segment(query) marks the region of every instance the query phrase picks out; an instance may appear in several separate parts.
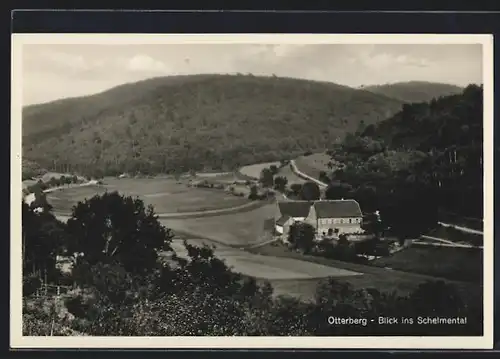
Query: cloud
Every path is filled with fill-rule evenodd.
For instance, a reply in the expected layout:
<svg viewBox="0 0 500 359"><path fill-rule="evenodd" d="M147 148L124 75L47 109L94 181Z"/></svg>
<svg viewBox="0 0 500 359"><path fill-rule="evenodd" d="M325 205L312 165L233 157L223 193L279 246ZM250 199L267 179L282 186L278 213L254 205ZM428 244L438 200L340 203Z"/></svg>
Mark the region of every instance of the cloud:
<svg viewBox="0 0 500 359"><path fill-rule="evenodd" d="M142 72L167 72L171 69L163 62L155 59L149 56L140 54L142 55L136 55L128 61L126 66L127 70L131 71Z"/></svg>
<svg viewBox="0 0 500 359"><path fill-rule="evenodd" d="M431 63L428 59L421 57L417 57L404 54L397 55L386 52L380 52L378 53L372 52L368 53L364 53L362 56L356 57L351 57L349 62L354 63L358 62L367 67L375 70L388 69L392 68L396 65L398 68L409 67L427 67L431 65Z"/></svg>
<svg viewBox="0 0 500 359"><path fill-rule="evenodd" d="M396 57L395 62L404 66L417 67L426 67L430 66L430 61L424 58L418 58L405 55L400 55Z"/></svg>
<svg viewBox="0 0 500 359"><path fill-rule="evenodd" d="M76 55L63 52L46 51L41 54L41 58L59 67L65 68L76 71L79 70L84 70L88 69L89 65L85 59L82 55Z"/></svg>

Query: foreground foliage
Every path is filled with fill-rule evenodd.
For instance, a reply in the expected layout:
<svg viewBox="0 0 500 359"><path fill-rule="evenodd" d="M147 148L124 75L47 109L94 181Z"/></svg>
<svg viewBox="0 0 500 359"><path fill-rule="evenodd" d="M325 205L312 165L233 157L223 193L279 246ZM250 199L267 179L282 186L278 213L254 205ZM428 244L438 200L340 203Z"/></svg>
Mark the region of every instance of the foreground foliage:
<svg viewBox="0 0 500 359"><path fill-rule="evenodd" d="M358 290L329 278L318 286L315 301L303 302L295 298L274 296L270 283L259 284L256 280L231 271L224 262L216 257L212 248L192 246L185 242L187 257L181 258L168 247L163 248L163 262L152 255L140 255L155 250L160 251L160 238L166 243L170 242L169 230L162 229L152 210L146 211L140 201L113 193L97 196L74 208L71 222L67 226L61 225L62 232L53 233L54 218L47 215L40 215L25 207L26 215L36 216L36 221L51 223L51 226L34 226L34 219L24 222L42 238L63 238L62 245L60 241L45 241L50 250L38 251L37 266L54 263L58 254L68 252L68 248L79 248L80 254L76 259L71 275L56 274L49 280L55 284L64 283L70 287L67 293L37 299L28 292L24 293L23 329L25 335L97 335L120 336L231 335L334 335L391 334L446 335L481 334L481 301L463 303L454 286L441 282L423 284L409 296L400 296L371 289ZM376 318L380 316L467 316L467 325L397 326L377 326L368 321L366 326L339 326L329 324L328 317ZM110 245L123 255L110 256ZM105 226L107 219L105 212L112 218L111 226ZM131 259L136 251L140 261ZM158 238L149 243L148 238Z"/></svg>

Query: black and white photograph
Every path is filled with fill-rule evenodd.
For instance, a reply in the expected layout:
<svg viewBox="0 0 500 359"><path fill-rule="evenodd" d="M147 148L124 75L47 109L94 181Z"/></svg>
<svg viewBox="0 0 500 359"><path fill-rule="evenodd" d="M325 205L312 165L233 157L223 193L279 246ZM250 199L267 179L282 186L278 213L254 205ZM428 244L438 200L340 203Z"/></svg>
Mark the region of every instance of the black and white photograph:
<svg viewBox="0 0 500 359"><path fill-rule="evenodd" d="M19 314L11 332L20 346L95 346L95 337L109 337L98 344L115 347L145 344L152 347L195 346L324 347L429 347L472 348L484 346L492 338L493 184L492 40L489 36L405 35L152 35L146 36L45 34L13 37L11 300L13 316Z"/></svg>

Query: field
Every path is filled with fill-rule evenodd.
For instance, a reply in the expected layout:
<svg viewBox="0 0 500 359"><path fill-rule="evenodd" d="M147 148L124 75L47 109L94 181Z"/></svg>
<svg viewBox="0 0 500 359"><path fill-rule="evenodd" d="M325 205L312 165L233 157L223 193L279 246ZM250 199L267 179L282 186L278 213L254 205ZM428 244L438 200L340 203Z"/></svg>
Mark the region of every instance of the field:
<svg viewBox="0 0 500 359"><path fill-rule="evenodd" d="M267 162L265 163L261 163L245 166L240 168L239 172L245 176L252 177L250 178L258 179L262 170L271 166L272 165L279 167L280 163L281 162Z"/></svg>
<svg viewBox="0 0 500 359"><path fill-rule="evenodd" d="M185 183L179 183L172 179L127 179L106 178L103 185L90 186L70 188L48 194L47 198L49 202L54 208L55 211L67 212L78 202L91 197L96 194L101 194L107 191L117 191L125 195L140 197L147 205L152 204L155 208L156 213L176 213L213 210L236 207L250 202L246 197L238 197L217 189L193 188L188 187Z"/></svg>
<svg viewBox="0 0 500 359"><path fill-rule="evenodd" d="M247 251L216 244L215 249L216 256L221 259L236 272L256 278L258 282L269 281L273 286L275 295L290 295L307 300L313 299L316 285L320 279L327 277L336 277L341 278L355 276L362 276L362 274L357 272L291 258L264 256L266 255L253 254ZM172 246L178 255L182 257L187 254L181 240L174 240ZM188 243L195 245L200 245L205 244L212 246L211 241L200 239L190 239L184 236Z"/></svg>
<svg viewBox="0 0 500 359"><path fill-rule="evenodd" d="M483 259L482 250L465 248L439 247L427 247L415 245L387 257L376 259L369 264L380 267L387 267L398 270L417 273L450 279L480 283L482 278Z"/></svg>
<svg viewBox="0 0 500 359"><path fill-rule="evenodd" d="M374 288L380 291L389 292L395 291L400 295L407 295L412 291L420 284L429 280L436 280L436 277L414 273L400 271L395 268L384 268L380 262L380 267L339 261L316 256L306 255L291 251L281 246L274 246L271 244L249 250L255 253L266 255L273 257L282 257L291 258L309 261L314 263L364 274L360 275L345 276L338 278L339 282L346 282L358 289L369 288ZM285 280L276 280L271 282L276 290L283 291L287 290L292 292L313 293L316 285L317 281L307 280L297 280L293 281ZM476 283L472 283L461 280L454 281L450 280L444 280L456 285L459 291L467 298L476 298L482 296L482 286Z"/></svg>
<svg viewBox="0 0 500 359"><path fill-rule="evenodd" d="M217 183L228 184L232 183L236 181L241 181L246 179L237 173L230 172L228 173L221 173L213 175L209 174L210 173L197 174L196 177L195 181L207 181L208 183L212 183L216 184Z"/></svg>
<svg viewBox="0 0 500 359"><path fill-rule="evenodd" d="M317 153L307 156L301 156L295 159L295 163L299 171L300 171L314 178L318 179L321 171L325 171L328 175L332 170L328 168L328 164L332 158L325 153Z"/></svg>
<svg viewBox="0 0 500 359"><path fill-rule="evenodd" d="M458 230L454 228L450 227L439 226L439 227L431 231L426 235L439 238L446 240L457 243L478 246L483 246L483 235L476 234L472 233L468 233Z"/></svg>
<svg viewBox="0 0 500 359"><path fill-rule="evenodd" d="M178 219L161 219L162 224L176 232L183 233L188 233L197 237L207 239L230 246L245 246L260 242L269 239L272 224L269 220L274 216L275 204L267 204L265 206L246 212L200 218Z"/></svg>

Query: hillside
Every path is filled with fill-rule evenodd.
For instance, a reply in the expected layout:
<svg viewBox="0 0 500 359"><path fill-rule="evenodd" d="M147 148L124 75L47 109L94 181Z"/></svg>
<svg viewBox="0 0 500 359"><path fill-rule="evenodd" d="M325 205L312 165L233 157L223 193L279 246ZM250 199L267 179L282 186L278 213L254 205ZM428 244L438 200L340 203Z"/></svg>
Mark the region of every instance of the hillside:
<svg viewBox="0 0 500 359"><path fill-rule="evenodd" d="M54 165L82 173L105 174L136 171L152 173L194 169L230 169L247 164L292 158L309 150L323 150L350 131L356 130L360 123L373 124L391 116L401 109L402 102L385 96L330 83L294 79L245 75L196 75L157 78L120 86L99 94L85 97L61 100L45 104L29 106L23 109L23 155L48 169L57 170Z"/></svg>
<svg viewBox="0 0 500 359"><path fill-rule="evenodd" d="M32 161L31 161L24 158L22 160L22 180L32 179L30 178L40 176L46 173L47 171L39 166L38 164Z"/></svg>
<svg viewBox="0 0 500 359"><path fill-rule="evenodd" d="M427 102L434 98L460 93L463 89L463 88L453 85L438 83L415 81L411 81L409 82L403 82L381 85L367 86L363 88L364 90L394 98L408 103L423 102Z"/></svg>
<svg viewBox="0 0 500 359"><path fill-rule="evenodd" d="M394 226L401 224L407 228L417 222L413 219L428 216L429 223L435 222L436 216L445 221L455 215L471 218L481 219L483 214L483 90L481 86L469 85L461 93L444 97L425 103L405 104L400 112L388 119L377 124L368 126L363 130L346 136L343 142L332 153L335 160L344 163L345 167L334 172L332 176L335 180L351 186L340 186L330 191L331 196L350 196L356 198L366 210L379 209L394 216Z"/></svg>

